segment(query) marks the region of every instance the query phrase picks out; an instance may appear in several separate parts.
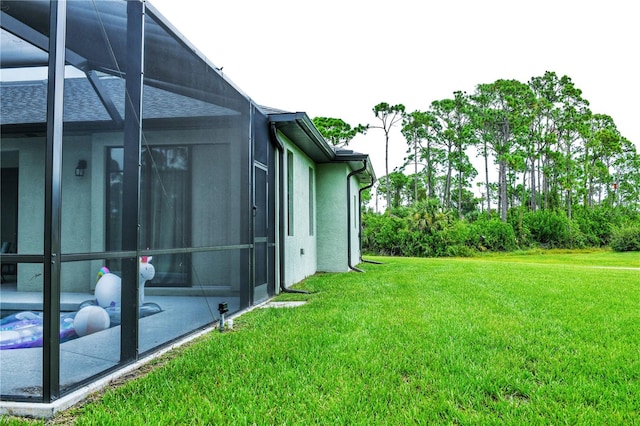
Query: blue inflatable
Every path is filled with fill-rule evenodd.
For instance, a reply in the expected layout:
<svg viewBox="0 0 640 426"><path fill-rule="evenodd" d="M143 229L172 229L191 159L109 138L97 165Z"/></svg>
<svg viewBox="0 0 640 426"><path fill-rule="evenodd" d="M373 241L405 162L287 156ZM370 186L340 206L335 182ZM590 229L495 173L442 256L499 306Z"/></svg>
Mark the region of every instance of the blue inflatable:
<svg viewBox="0 0 640 426"><path fill-rule="evenodd" d="M25 311L10 315L0 320L0 350L38 347L42 346L43 340L43 314L37 312ZM73 322L76 312L65 313L60 315L60 341L61 343L76 337L75 329L73 327Z"/></svg>
<svg viewBox="0 0 640 426"><path fill-rule="evenodd" d="M100 319L99 327L91 326L87 329L81 325L78 326L79 335L74 328L74 322L77 312L64 313L60 315L60 343L85 335L87 331L92 332L109 327L120 325L121 321L120 295L121 287L120 277L111 274L107 268L103 266L97 275L98 281L96 288L96 299L83 302L78 306L78 311L88 306L101 306L108 313L109 321L105 317ZM39 312L26 311L12 314L0 320L0 350L24 348L41 347L43 343L43 314ZM159 305L152 303L144 303L144 284L155 276L155 269L151 263L152 257L142 256L140 260L139 291L139 319L162 311Z"/></svg>
<svg viewBox="0 0 640 426"><path fill-rule="evenodd" d="M121 324L121 309L120 305L112 304L105 309L109 315L111 323L111 326L116 326ZM155 303L149 302L143 304L139 309L139 318L141 318L152 315L158 313L162 311L161 307ZM97 300L88 300L79 304L79 309L88 306L99 306Z"/></svg>
<svg viewBox="0 0 640 426"><path fill-rule="evenodd" d="M43 323L44 321L42 312L22 311L8 316L0 320L0 350L41 347L43 343L43 338L44 330ZM78 312L68 312L60 315L60 343L79 337L74 327L74 318ZM109 315L111 328L120 324L121 320L121 310L119 306L110 306L105 309ZM140 307L139 317L142 318L162 311L161 307L154 303L146 303ZM97 306L96 300L90 300L82 303L79 307L78 311L86 306Z"/></svg>

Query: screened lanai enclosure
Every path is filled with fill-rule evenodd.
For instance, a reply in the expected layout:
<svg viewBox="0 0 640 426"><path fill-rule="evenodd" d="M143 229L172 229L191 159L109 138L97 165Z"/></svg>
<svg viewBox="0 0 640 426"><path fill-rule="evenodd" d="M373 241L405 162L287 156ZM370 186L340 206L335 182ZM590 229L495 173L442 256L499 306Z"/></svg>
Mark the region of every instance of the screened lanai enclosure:
<svg viewBox="0 0 640 426"><path fill-rule="evenodd" d="M1 1L1 227L2 252L0 380L2 400L51 402L186 335L217 322L219 303L227 303L231 314L274 295L276 270L274 171L277 151L269 134L266 115L187 42L148 3L141 1Z"/></svg>

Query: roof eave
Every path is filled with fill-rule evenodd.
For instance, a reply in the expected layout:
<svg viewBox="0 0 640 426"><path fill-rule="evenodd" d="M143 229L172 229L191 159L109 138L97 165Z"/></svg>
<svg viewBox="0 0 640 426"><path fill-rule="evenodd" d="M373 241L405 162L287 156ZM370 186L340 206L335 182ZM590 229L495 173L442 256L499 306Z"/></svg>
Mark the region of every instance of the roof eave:
<svg viewBox="0 0 640 426"><path fill-rule="evenodd" d="M334 163L338 162L347 163L352 170L357 170L362 168L363 164L366 164L365 172L359 174L359 180L365 184L371 180L375 181L376 177L368 155L350 150L344 149L334 150L326 141L307 114L303 112L286 112L265 107L261 107L267 114L271 122L275 123L277 129L298 146L308 156L317 163Z"/></svg>
<svg viewBox="0 0 640 426"><path fill-rule="evenodd" d="M294 113L284 113L268 114L269 120L276 124L276 128L280 131L292 141L317 163L323 163L335 161L336 154L322 136L306 113L302 112L296 112Z"/></svg>

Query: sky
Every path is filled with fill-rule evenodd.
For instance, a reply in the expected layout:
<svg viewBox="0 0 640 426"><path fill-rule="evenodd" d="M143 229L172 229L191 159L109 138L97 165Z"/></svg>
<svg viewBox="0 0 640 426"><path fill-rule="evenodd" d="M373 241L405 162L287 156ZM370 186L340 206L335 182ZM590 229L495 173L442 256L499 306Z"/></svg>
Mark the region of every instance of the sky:
<svg viewBox="0 0 640 426"><path fill-rule="evenodd" d="M621 133L640 149L640 79L638 7L631 0L535 0L421 0L324 0L320 2L293 0L147 0L186 38L239 88L258 104L294 112L306 112L310 119L319 116L340 118L350 124L379 124L371 109L381 102L404 105L407 111L427 110L432 101L453 97L454 90L472 93L477 85L503 79L515 79L524 83L549 71L568 76L589 102L592 112L611 115ZM369 155L378 178L385 174L384 133L378 129L370 129L366 135L357 136L348 147ZM403 162L407 146L398 129L390 138L389 171Z"/></svg>

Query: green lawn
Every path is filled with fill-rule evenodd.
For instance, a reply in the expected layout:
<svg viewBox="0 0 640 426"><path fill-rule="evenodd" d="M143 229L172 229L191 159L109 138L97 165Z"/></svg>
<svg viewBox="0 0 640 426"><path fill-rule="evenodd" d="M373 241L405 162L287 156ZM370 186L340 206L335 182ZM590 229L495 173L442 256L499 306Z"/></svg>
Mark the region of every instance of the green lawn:
<svg viewBox="0 0 640 426"><path fill-rule="evenodd" d="M588 249L578 250L558 249L546 250L536 249L538 250L518 251L507 253L487 253L478 258L487 260L494 258L500 261L512 262L535 263L549 263L571 265L578 265L598 267L623 267L640 268L640 253L636 252L627 252L615 253L608 249Z"/></svg>
<svg viewBox="0 0 640 426"><path fill-rule="evenodd" d="M619 425L640 424L640 268L640 255L599 251L572 253L524 253L463 259L374 258L384 264L362 264L363 273L319 274L306 280L298 287L314 292L308 295L282 294L281 300L309 300L299 308L253 310L235 319L235 330L224 333L214 332L160 360L150 373L110 391L95 401L57 417L56 422L73 421L78 424L156 425L175 424L305 425L312 424L394 425L421 424L600 424Z"/></svg>

